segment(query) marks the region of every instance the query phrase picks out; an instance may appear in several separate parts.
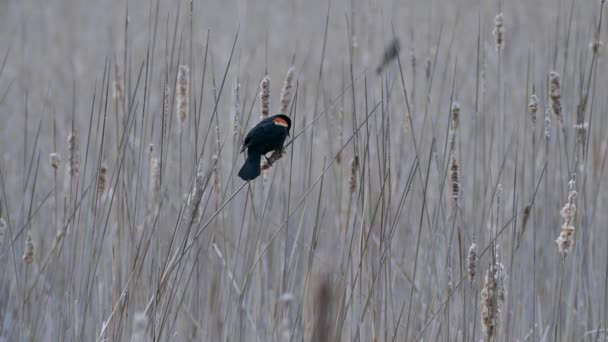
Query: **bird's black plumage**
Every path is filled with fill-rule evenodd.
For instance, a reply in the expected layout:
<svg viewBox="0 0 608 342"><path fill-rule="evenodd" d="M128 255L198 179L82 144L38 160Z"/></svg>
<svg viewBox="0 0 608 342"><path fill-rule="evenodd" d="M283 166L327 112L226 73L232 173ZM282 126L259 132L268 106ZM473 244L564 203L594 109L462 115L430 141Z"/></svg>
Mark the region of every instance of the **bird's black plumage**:
<svg viewBox="0 0 608 342"><path fill-rule="evenodd" d="M284 143L289 133L291 126L291 120L287 115L279 114L267 118L261 121L249 131L244 140L241 152L247 150L247 159L237 175L246 181L255 179L261 172L261 156L273 151L283 148Z"/></svg>

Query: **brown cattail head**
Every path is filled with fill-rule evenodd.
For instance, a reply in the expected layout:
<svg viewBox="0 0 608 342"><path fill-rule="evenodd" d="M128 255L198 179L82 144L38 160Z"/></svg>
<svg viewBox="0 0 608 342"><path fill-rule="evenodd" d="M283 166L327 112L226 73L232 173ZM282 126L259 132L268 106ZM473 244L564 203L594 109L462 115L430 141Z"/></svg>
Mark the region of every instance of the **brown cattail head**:
<svg viewBox="0 0 608 342"><path fill-rule="evenodd" d="M260 94L261 110L261 118L262 120L268 117L269 115L269 107L270 85L270 79L268 75L267 74L261 82L260 86L261 90Z"/></svg>
<svg viewBox="0 0 608 342"><path fill-rule="evenodd" d="M561 125L562 121L562 116L561 93L561 78L559 74L555 71L551 71L549 77L549 93L551 101L551 107L553 112L558 119L558 121Z"/></svg>
<svg viewBox="0 0 608 342"><path fill-rule="evenodd" d="M72 177L77 177L79 168L79 148L76 130L72 130L68 137L68 143L69 159L68 163L69 171L69 175Z"/></svg>
<svg viewBox="0 0 608 342"><path fill-rule="evenodd" d="M101 199L106 187L106 183L107 169L103 164L100 168L98 178L98 199Z"/></svg>
<svg viewBox="0 0 608 342"><path fill-rule="evenodd" d="M395 37L386 47L384 51L383 57L381 62L377 68L376 71L379 75L382 71L386 66L389 63L398 56L400 49L400 45L399 40Z"/></svg>
<svg viewBox="0 0 608 342"><path fill-rule="evenodd" d="M267 170L271 168L274 164L277 161L283 157L285 153L285 149L278 149L274 151L273 152L270 157L263 161L262 162L262 170Z"/></svg>
<svg viewBox="0 0 608 342"><path fill-rule="evenodd" d="M452 125L453 129L457 131L459 127L460 109L460 105L458 102L454 102L453 101L451 110L452 116Z"/></svg>
<svg viewBox="0 0 608 342"><path fill-rule="evenodd" d="M432 66L432 62L430 57L428 57L425 61L425 77L427 81L429 81L431 77Z"/></svg>
<svg viewBox="0 0 608 342"><path fill-rule="evenodd" d="M33 261L34 251L34 247L31 236L29 230L26 234L25 240L24 251L22 258L25 264L30 265Z"/></svg>
<svg viewBox="0 0 608 342"><path fill-rule="evenodd" d="M59 165L61 162L61 157L58 153L54 152L52 153L50 153L49 158L50 166L54 169L58 169Z"/></svg>
<svg viewBox="0 0 608 342"><path fill-rule="evenodd" d="M536 124L536 119L538 108L538 104L539 100L537 96L533 93L531 94L528 106L528 111L530 115L531 124L534 129Z"/></svg>
<svg viewBox="0 0 608 342"><path fill-rule="evenodd" d="M0 247L2 246L4 239L5 234L6 232L6 228L7 226L5 221L1 216L0 218Z"/></svg>
<svg viewBox="0 0 608 342"><path fill-rule="evenodd" d="M452 186L452 197L454 205L454 209L456 209L458 205L458 203L460 191L459 170L459 166L457 161L454 155L452 155L452 159L451 164L450 171Z"/></svg>
<svg viewBox="0 0 608 342"><path fill-rule="evenodd" d="M329 341L330 333L329 331L331 326L330 323L331 313L332 295L331 280L329 274L323 274L319 276L314 293L314 323L312 341L323 342Z"/></svg>
<svg viewBox="0 0 608 342"><path fill-rule="evenodd" d="M190 78L188 65L180 65L178 69L177 81L176 90L177 90L176 97L176 109L179 121L182 126L183 126L188 116L189 112L189 84Z"/></svg>
<svg viewBox="0 0 608 342"><path fill-rule="evenodd" d="M474 282L477 271L477 245L473 241L469 249L467 259L467 272L470 282L472 283Z"/></svg>
<svg viewBox="0 0 608 342"><path fill-rule="evenodd" d="M558 246L558 250L564 257L568 255L572 248L573 244L575 228L574 227L574 223L576 212L576 201L577 193L575 189L575 175L572 175L571 179L568 184L569 187L568 200L560 212L564 220L559 236L556 241Z"/></svg>
<svg viewBox="0 0 608 342"><path fill-rule="evenodd" d="M499 51L503 49L504 49L504 18L502 13L500 13L496 15L494 23L495 23L495 27L493 31L493 36L494 34L495 40L496 50Z"/></svg>
<svg viewBox="0 0 608 342"><path fill-rule="evenodd" d="M293 81L295 73L295 69L292 65L288 70L284 82L283 87L281 91L280 104L280 109L279 113L286 114L288 110L289 104L291 100L291 93L293 86Z"/></svg>
<svg viewBox="0 0 608 342"><path fill-rule="evenodd" d="M349 184L349 189L350 193L354 193L356 189L357 177L357 172L359 164L359 158L357 155L351 160L350 167L351 165Z"/></svg>

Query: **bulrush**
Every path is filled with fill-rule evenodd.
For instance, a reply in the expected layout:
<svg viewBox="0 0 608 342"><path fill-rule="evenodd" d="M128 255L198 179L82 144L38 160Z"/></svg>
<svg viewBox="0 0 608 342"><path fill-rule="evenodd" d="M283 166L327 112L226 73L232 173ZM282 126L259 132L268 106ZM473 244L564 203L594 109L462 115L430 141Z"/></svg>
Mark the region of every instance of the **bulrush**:
<svg viewBox="0 0 608 342"><path fill-rule="evenodd" d="M569 188L568 199L561 211L561 215L564 220L560 233L556 241L559 253L564 257L568 255L573 247L574 233L575 232L574 223L576 212L576 201L577 193L575 189L575 177L574 174L568 184Z"/></svg>

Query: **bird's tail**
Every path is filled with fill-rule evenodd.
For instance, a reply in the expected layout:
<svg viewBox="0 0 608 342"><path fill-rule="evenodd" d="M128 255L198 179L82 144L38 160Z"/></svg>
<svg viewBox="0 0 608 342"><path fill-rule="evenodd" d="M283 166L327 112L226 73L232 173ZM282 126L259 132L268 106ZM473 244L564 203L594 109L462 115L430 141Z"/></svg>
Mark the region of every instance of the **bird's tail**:
<svg viewBox="0 0 608 342"><path fill-rule="evenodd" d="M261 174L261 154L255 153L249 153L245 162L238 174L240 178L246 181L253 180Z"/></svg>

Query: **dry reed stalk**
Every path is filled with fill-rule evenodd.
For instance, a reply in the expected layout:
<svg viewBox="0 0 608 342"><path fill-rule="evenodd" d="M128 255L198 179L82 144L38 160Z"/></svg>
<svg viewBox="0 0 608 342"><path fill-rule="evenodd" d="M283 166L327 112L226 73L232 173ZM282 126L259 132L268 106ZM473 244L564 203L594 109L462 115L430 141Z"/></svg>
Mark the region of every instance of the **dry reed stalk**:
<svg viewBox="0 0 608 342"><path fill-rule="evenodd" d="M213 178L213 190L216 195L219 195L221 190L221 185L219 176L218 171L218 164L219 162L218 157L215 153L212 157L212 162L213 168L212 172Z"/></svg>
<svg viewBox="0 0 608 342"><path fill-rule="evenodd" d="M61 157L58 153L54 152L49 154L49 159L50 165L54 170L58 169L59 165L61 162Z"/></svg>
<svg viewBox="0 0 608 342"><path fill-rule="evenodd" d="M288 70L284 82L283 87L281 91L280 104L280 108L279 113L286 114L291 100L291 93L293 86L293 81L295 73L295 67L291 66Z"/></svg>
<svg viewBox="0 0 608 342"><path fill-rule="evenodd" d="M203 160L201 159L198 165L195 179L192 190L188 198L188 209L189 215L188 219L189 224L197 224L200 220L202 212L200 205L204 191L205 180L204 179Z"/></svg>
<svg viewBox="0 0 608 342"><path fill-rule="evenodd" d="M186 65L179 65L178 72L176 88L177 91L176 96L176 109L178 117L180 124L180 130L184 125L189 113L189 81L190 83L189 67Z"/></svg>
<svg viewBox="0 0 608 342"><path fill-rule="evenodd" d="M351 171L350 169L349 187L349 191L351 194L355 192L357 183L357 172L359 164L359 158L360 157L356 156L351 160L350 165Z"/></svg>
<svg viewBox="0 0 608 342"><path fill-rule="evenodd" d="M150 166L149 187L151 192L150 203L150 207L155 216L157 215L159 210L160 202L161 178L160 180L161 167L160 160L153 156L150 160Z"/></svg>
<svg viewBox="0 0 608 342"><path fill-rule="evenodd" d="M267 74L261 82L260 86L261 90L260 94L261 110L261 121L269 116L269 107L270 85L270 79L268 75Z"/></svg>
<svg viewBox="0 0 608 342"><path fill-rule="evenodd" d="M560 212L564 220L560 233L556 241L559 253L564 257L569 254L573 246L574 235L575 229L573 225L576 213L576 201L577 193L575 189L575 175L573 175L568 184L569 187L568 200Z"/></svg>
<svg viewBox="0 0 608 342"><path fill-rule="evenodd" d="M230 109L231 109L230 116L232 120L233 124L232 126L233 128L233 135L237 135L239 131L238 111L239 99L239 91L240 85L237 78L233 85L232 91L233 90Z"/></svg>
<svg viewBox="0 0 608 342"><path fill-rule="evenodd" d="M273 152L270 156L270 157L265 160L262 161L262 170L266 171L267 170L274 165L274 163L283 157L285 153L286 152L284 148L282 149L278 149L274 151Z"/></svg>
<svg viewBox="0 0 608 342"><path fill-rule="evenodd" d="M29 265L33 262L34 252L34 247L31 236L30 231L27 231L25 239L24 249L24 253L22 257L23 260L25 264Z"/></svg>
<svg viewBox="0 0 608 342"><path fill-rule="evenodd" d="M560 125L564 124L563 123L562 115L561 92L561 78L559 74L555 71L551 71L549 77L549 93L551 101L551 107L554 114L557 118Z"/></svg>
<svg viewBox="0 0 608 342"><path fill-rule="evenodd" d="M496 15L494 23L495 25L493 32L493 34L495 38L495 42L496 50L500 51L505 48L504 47L504 32L505 34L504 25L504 18L503 13L500 13Z"/></svg>
<svg viewBox="0 0 608 342"><path fill-rule="evenodd" d="M342 126L344 110L341 107L337 114L337 122L335 126L337 131L338 146L342 145L343 137L343 131ZM339 164L341 163L341 151L340 149L336 155L336 163Z"/></svg>
<svg viewBox="0 0 608 342"><path fill-rule="evenodd" d="M1 216L0 219L0 249L3 243L6 230L7 226L5 221Z"/></svg>

